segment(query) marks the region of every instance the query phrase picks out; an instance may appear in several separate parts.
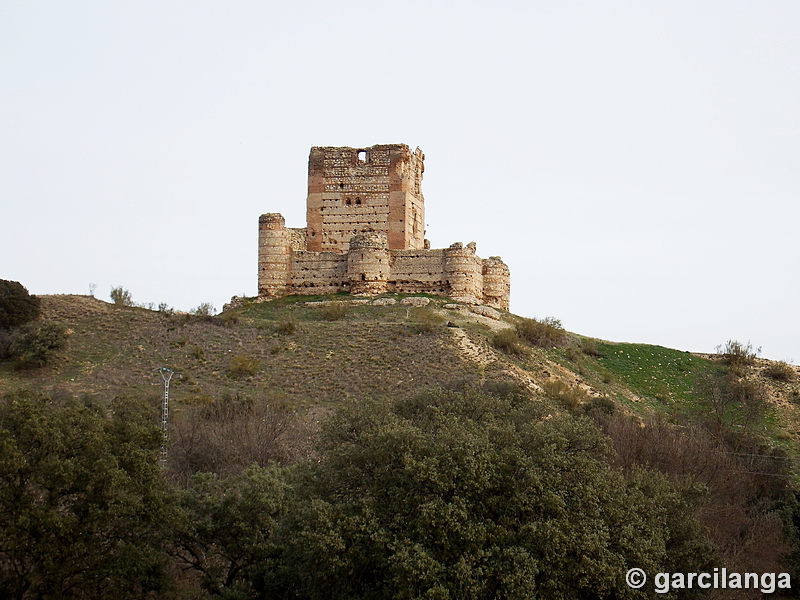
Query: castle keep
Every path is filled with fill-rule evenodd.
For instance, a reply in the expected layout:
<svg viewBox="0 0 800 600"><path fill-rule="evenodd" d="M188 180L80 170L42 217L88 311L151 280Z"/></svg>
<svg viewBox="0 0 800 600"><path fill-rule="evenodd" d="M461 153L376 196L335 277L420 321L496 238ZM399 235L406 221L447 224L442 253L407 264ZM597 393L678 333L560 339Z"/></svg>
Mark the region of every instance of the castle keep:
<svg viewBox="0 0 800 600"><path fill-rule="evenodd" d="M447 249L432 249L424 236L424 200L421 190L424 155L418 148L412 152L406 144L365 147L312 147L309 158L306 228L287 228L283 217L277 213L266 213L259 218L258 293L260 298L269 299L294 294L327 294L345 291L355 295L377 295L388 292L441 294L465 303L482 304L505 310L509 308L509 269L498 256L480 260L473 244L454 243Z"/></svg>

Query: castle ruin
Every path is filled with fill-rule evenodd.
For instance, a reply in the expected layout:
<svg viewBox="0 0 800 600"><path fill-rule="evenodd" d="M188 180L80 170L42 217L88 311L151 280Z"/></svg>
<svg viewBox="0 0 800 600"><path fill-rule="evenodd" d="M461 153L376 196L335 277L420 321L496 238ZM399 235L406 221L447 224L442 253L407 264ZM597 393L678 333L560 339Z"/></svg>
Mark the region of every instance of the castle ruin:
<svg viewBox="0 0 800 600"><path fill-rule="evenodd" d="M476 255L475 244L454 243L447 249L432 249L424 236L424 200L421 190L424 155L418 148L412 152L404 143L361 148L339 147L312 147L309 158L307 212L307 228L287 228L281 213L266 213L259 218L258 291L259 298L270 299L294 294L315 295L348 292L354 295L378 295L389 292L440 294L461 302L486 305L505 310L509 308L510 279L508 266L498 256L482 259Z"/></svg>

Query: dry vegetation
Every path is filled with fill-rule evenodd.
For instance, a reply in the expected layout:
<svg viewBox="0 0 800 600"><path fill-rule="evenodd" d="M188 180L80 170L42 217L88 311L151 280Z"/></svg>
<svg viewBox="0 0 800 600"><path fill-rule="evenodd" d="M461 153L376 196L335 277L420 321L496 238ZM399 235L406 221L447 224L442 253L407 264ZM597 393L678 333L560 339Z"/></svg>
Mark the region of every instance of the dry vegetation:
<svg viewBox="0 0 800 600"><path fill-rule="evenodd" d="M174 484L185 486L194 473L209 471L221 478L241 476L248 466L289 465L311 454L320 420L344 399L411 399L427 388L479 385L518 388L548 417L566 414L581 424L592 418L609 437L615 451L608 456L613 465L634 479L641 468L659 471L690 499L693 512L716 549L719 562L732 571L776 572L786 568L785 556L794 543L784 532L784 524L798 518L794 489L800 391L795 366L761 360L752 345L729 340L714 357L700 357L656 346L612 343L569 335L557 319L518 319L506 315L496 331L458 312L445 313L438 298L425 308L353 306L344 302L304 307L302 297L251 305L216 316L209 314L179 315L74 296L43 297L43 317L68 329L70 342L50 366L23 373L0 361L0 392L34 386L54 397L78 396L88 403L106 403L122 393L149 397L155 419L162 382L154 370L167 365L180 374L173 379L168 473ZM463 343L476 352L465 353Z"/></svg>
<svg viewBox="0 0 800 600"><path fill-rule="evenodd" d="M281 393L297 406L323 404L349 398L410 395L422 388L478 377L477 368L444 341L449 338L443 317L433 311L413 308L409 318L405 307L359 307L358 312L345 305L327 304L324 311L288 303L278 306L256 305L240 311L230 311L216 317L165 313L134 307L119 307L89 297L73 296L43 297L43 308L47 318L64 324L70 332L69 345L52 367L35 372L37 384L47 391L59 388L69 393L110 397L118 393L139 391L151 395L159 393L161 382L154 370L167 365L182 375L174 380L171 393L178 407L208 397L219 398L228 393L253 396ZM19 385L19 377L8 364L0 363L0 391L13 389Z"/></svg>

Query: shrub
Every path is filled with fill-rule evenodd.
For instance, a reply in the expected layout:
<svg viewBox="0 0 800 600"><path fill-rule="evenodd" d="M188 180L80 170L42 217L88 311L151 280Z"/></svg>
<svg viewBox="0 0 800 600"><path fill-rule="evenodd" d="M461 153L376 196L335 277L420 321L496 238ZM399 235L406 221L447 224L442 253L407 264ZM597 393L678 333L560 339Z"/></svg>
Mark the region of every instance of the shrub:
<svg viewBox="0 0 800 600"><path fill-rule="evenodd" d="M742 343L737 340L728 340L723 347L722 345L716 347L717 354L721 356L726 363L733 366L742 366L752 364L761 352L761 348L754 349L750 341L746 343Z"/></svg>
<svg viewBox="0 0 800 600"><path fill-rule="evenodd" d="M340 302L335 302L333 303L325 304L320 309L320 315L325 320L331 321L343 319L346 316L348 308L347 304Z"/></svg>
<svg viewBox="0 0 800 600"><path fill-rule="evenodd" d="M302 433L303 423L295 418L293 411L278 396L262 397L244 397L238 394L227 394L220 398L203 398L189 409L176 412L170 437L171 441L169 470L180 479L185 479L199 471L212 471L223 476L237 473L254 463L263 466L276 462L286 463L292 460L308 440L308 433Z"/></svg>
<svg viewBox="0 0 800 600"><path fill-rule="evenodd" d="M496 348L507 354L522 356L526 355L527 352L518 335L514 329L509 329L507 328L495 333L492 339L492 345Z"/></svg>
<svg viewBox="0 0 800 600"><path fill-rule="evenodd" d="M205 352L203 347L198 345L194 345L190 353L193 358L197 360L201 360L205 358Z"/></svg>
<svg viewBox="0 0 800 600"><path fill-rule="evenodd" d="M784 361L778 361L770 364L763 372L764 375L773 379L786 382L793 381L796 379L796 373L794 367Z"/></svg>
<svg viewBox="0 0 800 600"><path fill-rule="evenodd" d="M739 438L761 423L767 403L768 393L762 381L740 377L734 369L724 374L712 374L699 378L696 387L698 403L703 410L707 427L717 439Z"/></svg>
<svg viewBox="0 0 800 600"><path fill-rule="evenodd" d="M204 317L213 316L216 312L216 310L212 304L208 302L203 302L195 308L190 311L193 315Z"/></svg>
<svg viewBox="0 0 800 600"><path fill-rule="evenodd" d="M547 397L560 403L569 410L573 410L582 404L589 401L589 396L586 391L578 387L573 387L558 379L550 379L541 384L542 389Z"/></svg>
<svg viewBox="0 0 800 600"><path fill-rule="evenodd" d="M40 300L36 296L32 296L25 287L18 282L0 279L0 329L7 329L25 324L38 318L40 313Z"/></svg>
<svg viewBox="0 0 800 600"><path fill-rule="evenodd" d="M562 325L560 320L553 317L547 317L541 320L533 319L522 319L517 323L516 328L517 333L520 338L531 345L544 348L562 345L566 338L566 332Z"/></svg>
<svg viewBox="0 0 800 600"><path fill-rule="evenodd" d="M415 314L413 326L417 333L426 334L430 334L434 332L445 323L445 319L432 311L423 309Z"/></svg>
<svg viewBox="0 0 800 600"><path fill-rule="evenodd" d="M170 342L170 348L178 348L186 346L189 341L188 335L184 334L177 339Z"/></svg>
<svg viewBox="0 0 800 600"><path fill-rule="evenodd" d="M606 396L598 396L596 397L591 397L583 406L584 411L589 415L601 414L604 415L611 415L615 413L616 409L616 405L613 400Z"/></svg>
<svg viewBox="0 0 800 600"><path fill-rule="evenodd" d="M12 331L0 329L0 361L12 357L11 349L12 335Z"/></svg>
<svg viewBox="0 0 800 600"><path fill-rule="evenodd" d="M281 334L288 335L294 334L298 328L297 322L292 316L288 316L279 321L276 327L276 331Z"/></svg>
<svg viewBox="0 0 800 600"><path fill-rule="evenodd" d="M111 287L110 297L113 303L117 306L133 306L134 304L130 291L121 286Z"/></svg>
<svg viewBox="0 0 800 600"><path fill-rule="evenodd" d="M259 360L249 356L240 355L232 357L228 370L230 375L237 377L250 376L255 375L259 366Z"/></svg>
<svg viewBox="0 0 800 600"><path fill-rule="evenodd" d="M582 341L581 349L584 354L588 356L597 357L601 357L602 355L597 345L595 340L590 338L584 338Z"/></svg>
<svg viewBox="0 0 800 600"><path fill-rule="evenodd" d="M240 316L238 312L228 311L220 314L216 319L218 323L225 327L233 327L239 323Z"/></svg>
<svg viewBox="0 0 800 600"><path fill-rule="evenodd" d="M49 363L55 355L56 351L65 347L67 340L67 332L65 327L61 324L49 321L27 323L14 331L11 336L10 353L16 359L18 368L27 368L40 367Z"/></svg>

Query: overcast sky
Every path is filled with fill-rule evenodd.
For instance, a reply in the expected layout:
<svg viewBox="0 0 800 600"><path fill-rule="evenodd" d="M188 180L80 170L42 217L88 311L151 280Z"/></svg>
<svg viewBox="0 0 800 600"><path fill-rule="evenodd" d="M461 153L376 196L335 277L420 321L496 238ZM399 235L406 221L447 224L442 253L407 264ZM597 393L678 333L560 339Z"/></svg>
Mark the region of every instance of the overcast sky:
<svg viewBox="0 0 800 600"><path fill-rule="evenodd" d="M185 310L207 301L219 308L233 295L256 294L257 219L264 212L282 212L289 226L304 227L308 151L312 145L357 146L401 142L424 150L427 236L435 248L475 240L480 256L501 255L512 269L511 311L524 316L557 316L570 331L616 341L645 342L694 351L710 351L728 339L751 340L769 358L800 361L800 1L534 2L361 1L227 2L46 2L3 0L0 4L0 278L19 280L34 294L88 293L90 283L105 300L113 284L129 288L136 302L164 302Z"/></svg>

